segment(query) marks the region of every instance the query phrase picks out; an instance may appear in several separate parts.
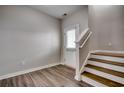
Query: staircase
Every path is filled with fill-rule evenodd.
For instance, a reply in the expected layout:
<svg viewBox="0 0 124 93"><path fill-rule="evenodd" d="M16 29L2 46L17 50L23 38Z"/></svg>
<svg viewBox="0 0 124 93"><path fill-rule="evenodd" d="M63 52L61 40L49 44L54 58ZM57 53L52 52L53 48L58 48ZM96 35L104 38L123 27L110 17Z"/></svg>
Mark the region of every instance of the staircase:
<svg viewBox="0 0 124 93"><path fill-rule="evenodd" d="M120 53L104 52L93 52L95 53L91 53L89 59L88 57L87 63L84 68L82 74L81 72L81 77L82 81L89 84L93 86L102 87L120 87L124 86L124 53Z"/></svg>

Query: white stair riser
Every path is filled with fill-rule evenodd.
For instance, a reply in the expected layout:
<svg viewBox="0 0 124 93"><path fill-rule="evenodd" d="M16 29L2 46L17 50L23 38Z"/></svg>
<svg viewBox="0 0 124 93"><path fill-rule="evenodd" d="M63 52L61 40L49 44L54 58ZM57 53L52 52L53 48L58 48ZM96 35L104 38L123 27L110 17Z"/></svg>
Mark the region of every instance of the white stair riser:
<svg viewBox="0 0 124 93"><path fill-rule="evenodd" d="M101 59L111 61L115 61L120 63L124 63L124 58L114 57L107 56L95 55L91 55L91 58Z"/></svg>
<svg viewBox="0 0 124 93"><path fill-rule="evenodd" d="M118 51L106 50L94 50L92 51L91 52L91 53L95 53L99 52L110 53L120 54L124 54L124 51Z"/></svg>
<svg viewBox="0 0 124 93"><path fill-rule="evenodd" d="M93 69L86 67L85 70L86 71L93 74L100 76L104 78L106 78L114 81L119 83L124 84L124 78L123 78L113 75L106 73Z"/></svg>
<svg viewBox="0 0 124 93"><path fill-rule="evenodd" d="M109 87L105 85L94 80L82 75L82 81L83 81L93 86L98 87Z"/></svg>
<svg viewBox="0 0 124 93"><path fill-rule="evenodd" d="M109 64L102 63L94 61L88 61L88 65L89 64L96 66L105 68L110 69L116 71L123 72L124 74L124 67L117 66Z"/></svg>

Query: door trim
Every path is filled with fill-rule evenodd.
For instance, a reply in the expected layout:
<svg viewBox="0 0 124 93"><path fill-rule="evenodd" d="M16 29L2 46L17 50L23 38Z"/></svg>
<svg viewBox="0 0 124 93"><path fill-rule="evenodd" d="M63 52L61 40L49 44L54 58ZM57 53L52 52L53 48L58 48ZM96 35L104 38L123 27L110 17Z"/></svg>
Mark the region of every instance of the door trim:
<svg viewBox="0 0 124 93"><path fill-rule="evenodd" d="M66 55L65 57L66 51L66 31L74 28L76 29L75 33L76 31L75 36L76 34L76 41L78 39L79 35L79 24L74 24L76 25L72 25L64 28L63 39L63 62L65 65L65 61ZM76 65L75 70L76 68L76 73L79 71L77 71L79 68L79 47L76 43L76 50L75 48L76 52L75 55L76 53L75 57L76 55Z"/></svg>

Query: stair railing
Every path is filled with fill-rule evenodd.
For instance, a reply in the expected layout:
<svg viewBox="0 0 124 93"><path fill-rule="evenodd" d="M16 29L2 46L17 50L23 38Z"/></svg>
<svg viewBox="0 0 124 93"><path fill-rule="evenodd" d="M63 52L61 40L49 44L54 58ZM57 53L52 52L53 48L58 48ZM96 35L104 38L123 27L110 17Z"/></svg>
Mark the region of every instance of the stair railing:
<svg viewBox="0 0 124 93"><path fill-rule="evenodd" d="M81 33L81 35L79 36L79 39L76 41L76 44L79 44L79 48L83 48L86 43L90 37L92 33L92 32L89 30L89 28L86 29ZM82 43L81 41L83 41ZM82 40L83 39L83 40ZM81 43L81 44L80 44Z"/></svg>
<svg viewBox="0 0 124 93"><path fill-rule="evenodd" d="M91 37L92 33L89 28L88 28L84 30L79 37L79 38L76 42L76 43L80 49L83 48L86 43L90 37ZM90 54L88 54L83 64L82 65L81 70L80 68L79 73L83 72L84 67L87 61L87 59L88 59Z"/></svg>

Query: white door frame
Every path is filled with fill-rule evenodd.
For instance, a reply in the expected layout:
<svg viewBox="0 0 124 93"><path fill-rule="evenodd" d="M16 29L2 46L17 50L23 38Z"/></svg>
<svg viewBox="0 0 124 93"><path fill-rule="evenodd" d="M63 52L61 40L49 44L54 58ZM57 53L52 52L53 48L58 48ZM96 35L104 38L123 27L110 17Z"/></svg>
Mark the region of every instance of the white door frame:
<svg viewBox="0 0 124 93"><path fill-rule="evenodd" d="M66 31L71 30L69 29L75 28L76 29L75 33L76 31L75 35L76 33L76 40L78 40L79 36L79 24L74 24L76 25L72 25L65 28L64 29L63 43L64 44L63 47L64 48L63 51L63 60L64 62L62 63L65 63L65 61L66 55L65 57L66 51ZM79 74L80 76L79 69L79 46L80 45L76 44L76 54L75 52L76 56L75 54L76 58L76 71L75 75L76 73L75 78L76 80L80 80L79 76L80 78Z"/></svg>

